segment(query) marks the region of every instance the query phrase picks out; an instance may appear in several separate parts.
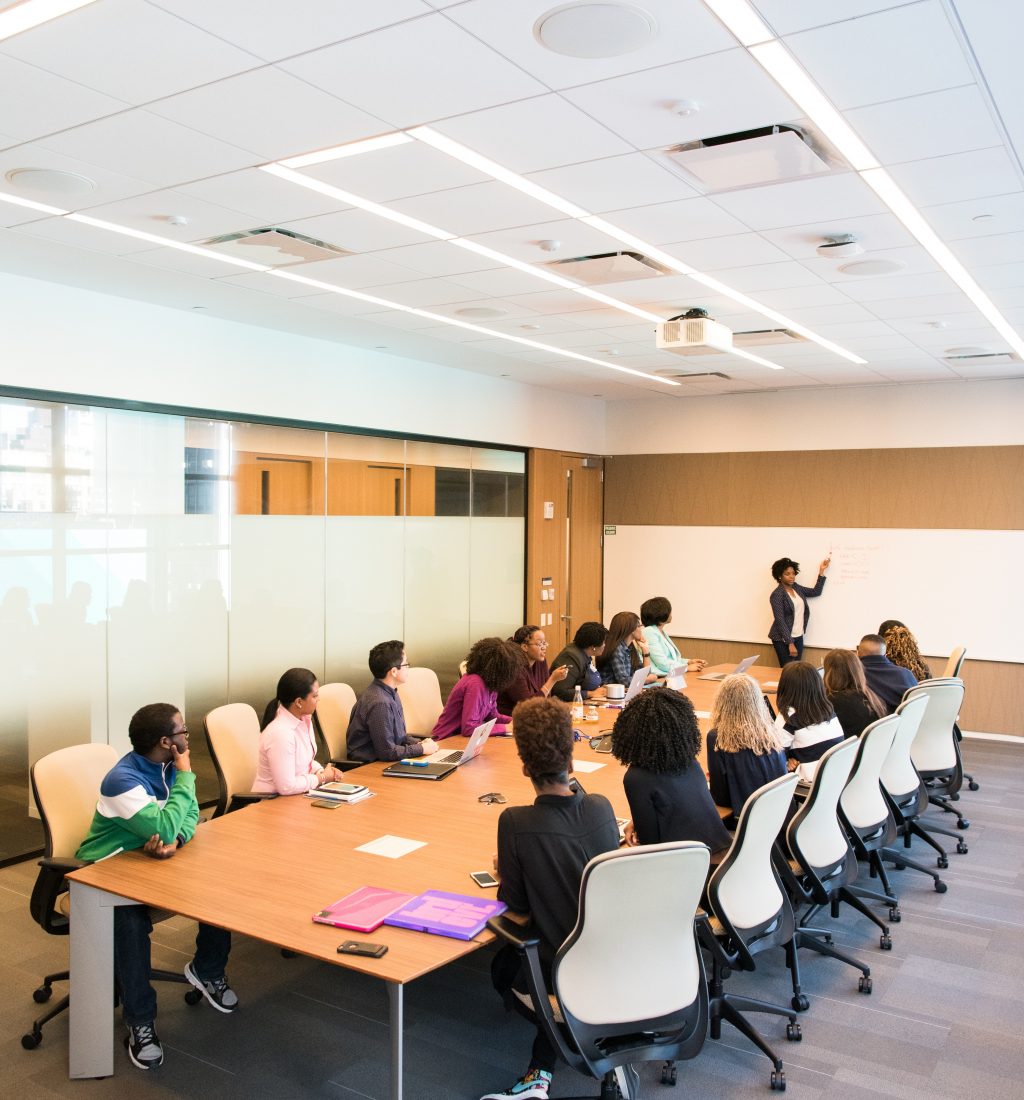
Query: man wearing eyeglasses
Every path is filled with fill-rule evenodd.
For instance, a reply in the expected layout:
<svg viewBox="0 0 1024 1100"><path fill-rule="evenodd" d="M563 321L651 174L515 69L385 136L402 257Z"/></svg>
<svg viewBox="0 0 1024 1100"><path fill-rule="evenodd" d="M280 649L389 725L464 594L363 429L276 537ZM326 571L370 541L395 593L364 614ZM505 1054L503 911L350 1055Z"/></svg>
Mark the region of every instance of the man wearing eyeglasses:
<svg viewBox="0 0 1024 1100"><path fill-rule="evenodd" d="M427 755L437 750L436 742L429 738L421 740L407 734L403 707L397 691L399 685L405 682L409 666L403 641L393 640L376 644L369 653L369 667L374 679L353 707L347 732L347 752L350 759L366 762L380 761L395 761Z"/></svg>
<svg viewBox="0 0 1024 1100"><path fill-rule="evenodd" d="M128 728L132 748L104 778L90 830L75 856L90 863L125 851L140 850L154 859L169 859L193 837L200 816L195 791L195 776L191 768L188 735L180 710L172 704L160 703L143 706L132 718ZM155 1068L163 1062L163 1049L155 1029L157 997L150 983L152 918L148 905L116 906L114 913L114 955L115 975L128 1033L125 1042L131 1062L141 1069ZM231 944L230 932L199 923L194 959L185 967L185 977L218 1012L231 1013L238 1007L238 1000L224 973Z"/></svg>

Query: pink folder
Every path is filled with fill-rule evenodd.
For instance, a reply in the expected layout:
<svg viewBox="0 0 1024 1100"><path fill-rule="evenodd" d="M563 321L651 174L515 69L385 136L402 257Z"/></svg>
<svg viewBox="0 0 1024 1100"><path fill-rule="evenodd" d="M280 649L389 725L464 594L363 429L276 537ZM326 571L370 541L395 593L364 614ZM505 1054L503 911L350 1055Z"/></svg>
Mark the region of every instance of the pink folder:
<svg viewBox="0 0 1024 1100"><path fill-rule="evenodd" d="M373 931L381 925L385 918L413 899L414 895L381 888L365 886L347 895L325 909L313 915L312 921L366 933Z"/></svg>

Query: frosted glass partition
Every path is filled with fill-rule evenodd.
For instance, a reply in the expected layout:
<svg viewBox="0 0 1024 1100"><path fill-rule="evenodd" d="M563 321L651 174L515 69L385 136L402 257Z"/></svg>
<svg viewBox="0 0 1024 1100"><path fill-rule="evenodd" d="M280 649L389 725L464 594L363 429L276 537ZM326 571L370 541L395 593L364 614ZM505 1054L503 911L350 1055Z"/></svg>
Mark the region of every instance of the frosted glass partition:
<svg viewBox="0 0 1024 1100"><path fill-rule="evenodd" d="M160 701L181 705L189 727L200 800L214 800L218 787L201 732L205 713L227 701L249 702L261 712L286 667L310 666L324 682L341 679L360 691L368 683L367 652L376 641L404 639L413 663L434 667L447 691L473 639L508 634L521 622L523 599L525 457L522 453L277 426L0 398L0 663L5 702L0 714L0 861L30 852L43 844L29 794L28 769L39 756L77 742L107 742L126 752L129 717L143 704Z"/></svg>

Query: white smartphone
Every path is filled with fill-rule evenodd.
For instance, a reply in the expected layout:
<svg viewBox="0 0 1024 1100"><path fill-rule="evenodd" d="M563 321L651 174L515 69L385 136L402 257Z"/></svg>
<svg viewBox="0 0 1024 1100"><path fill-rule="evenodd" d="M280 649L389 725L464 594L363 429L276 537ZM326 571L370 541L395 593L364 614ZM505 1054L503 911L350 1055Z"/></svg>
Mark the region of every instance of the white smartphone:
<svg viewBox="0 0 1024 1100"><path fill-rule="evenodd" d="M470 873L470 877L482 888L488 888L497 887L499 884L498 880L490 873L486 871L476 871Z"/></svg>

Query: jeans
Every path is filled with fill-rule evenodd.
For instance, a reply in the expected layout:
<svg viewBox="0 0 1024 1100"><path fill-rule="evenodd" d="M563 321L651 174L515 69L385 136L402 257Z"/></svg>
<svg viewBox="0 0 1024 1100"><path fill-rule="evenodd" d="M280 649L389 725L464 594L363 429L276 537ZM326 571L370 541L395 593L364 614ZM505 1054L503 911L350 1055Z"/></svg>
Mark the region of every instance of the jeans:
<svg viewBox="0 0 1024 1100"><path fill-rule="evenodd" d="M147 1023L156 1019L157 998L150 982L152 917L149 907L141 905L119 906L114 910L114 952L115 982L122 1000L124 1022L131 1027ZM200 980L213 980L223 976L231 946L231 934L225 930L199 923L193 967Z"/></svg>
<svg viewBox="0 0 1024 1100"><path fill-rule="evenodd" d="M775 650L778 662L780 668L793 661L802 660L803 652L803 636L792 639L793 643L797 650L797 654L795 657L789 654L789 644L784 642L774 641L772 643Z"/></svg>

